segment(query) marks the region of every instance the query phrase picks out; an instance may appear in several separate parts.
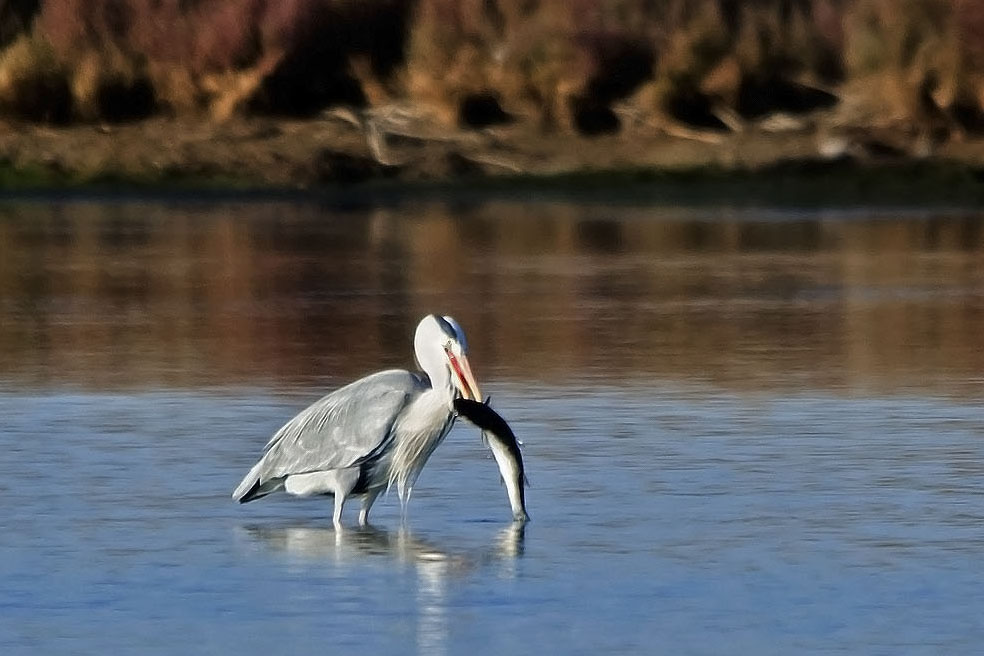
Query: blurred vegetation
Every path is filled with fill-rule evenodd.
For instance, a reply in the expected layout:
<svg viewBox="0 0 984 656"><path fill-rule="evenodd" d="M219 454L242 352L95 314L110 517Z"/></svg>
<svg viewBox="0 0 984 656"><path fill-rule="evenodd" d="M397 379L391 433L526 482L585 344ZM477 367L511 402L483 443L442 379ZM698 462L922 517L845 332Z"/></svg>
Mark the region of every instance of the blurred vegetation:
<svg viewBox="0 0 984 656"><path fill-rule="evenodd" d="M566 381L590 371L593 383L661 380L722 385L745 391L803 381L841 395L858 386L891 389L895 394L967 380L954 394L979 402L984 353L980 346L984 317L978 292L984 285L984 227L977 213L793 213L785 221L755 213L710 212L590 203L449 202L422 199L403 205L249 202L178 204L141 199L139 203L36 203L0 205L0 310L0 357L5 379L18 388L37 383L89 387L274 385L335 379L334 386L380 366L407 366L409 333L419 316L440 305L475 331L471 343L476 369L485 380Z"/></svg>
<svg viewBox="0 0 984 656"><path fill-rule="evenodd" d="M53 125L79 121L120 122L161 114L201 116L220 120L235 115L311 116L337 104L361 108L402 101L427 108L446 123L477 127L519 119L543 128L592 135L619 131L627 121L726 131L777 113L797 115L835 107L846 123L863 126L889 124L951 136L984 132L984 0L68 0L0 0L0 115Z"/></svg>

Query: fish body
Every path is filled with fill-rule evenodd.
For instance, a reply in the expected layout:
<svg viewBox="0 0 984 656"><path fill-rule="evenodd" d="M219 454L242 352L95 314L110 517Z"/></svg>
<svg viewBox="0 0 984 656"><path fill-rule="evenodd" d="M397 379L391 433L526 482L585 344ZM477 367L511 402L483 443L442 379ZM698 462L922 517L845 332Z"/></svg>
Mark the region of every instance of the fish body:
<svg viewBox="0 0 984 656"><path fill-rule="evenodd" d="M522 456L517 439L506 421L487 404L458 397L453 403L457 412L482 430L483 440L494 456L507 492L514 520L525 523L529 518L525 505L525 487L527 483Z"/></svg>

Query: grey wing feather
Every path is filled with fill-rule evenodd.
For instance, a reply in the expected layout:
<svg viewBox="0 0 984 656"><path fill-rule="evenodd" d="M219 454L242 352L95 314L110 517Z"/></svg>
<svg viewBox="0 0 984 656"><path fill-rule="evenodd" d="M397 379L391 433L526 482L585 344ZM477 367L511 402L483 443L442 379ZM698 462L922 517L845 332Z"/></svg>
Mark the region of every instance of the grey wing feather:
<svg viewBox="0 0 984 656"><path fill-rule="evenodd" d="M392 370L377 373L352 383L329 394L302 411L277 431L265 447L265 454L243 482L244 486L248 480L263 482L293 474L350 467L369 456L388 441L394 421L413 397L423 389L423 383L419 377L407 371Z"/></svg>

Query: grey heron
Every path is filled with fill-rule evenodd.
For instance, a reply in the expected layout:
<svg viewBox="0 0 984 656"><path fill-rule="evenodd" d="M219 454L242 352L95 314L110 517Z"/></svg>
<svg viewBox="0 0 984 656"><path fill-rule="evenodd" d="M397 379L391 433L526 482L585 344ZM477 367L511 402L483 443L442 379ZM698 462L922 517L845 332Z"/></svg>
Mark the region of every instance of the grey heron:
<svg viewBox="0 0 984 656"><path fill-rule="evenodd" d="M371 507L381 491L395 484L404 512L414 484L430 455L448 433L456 417L453 402L459 394L470 401L482 398L468 361L466 337L458 323L449 316L427 315L417 326L413 340L417 363L423 374L402 370L387 370L370 375L326 395L295 416L273 435L260 458L232 494L242 504L280 490L296 496L334 495L333 524L340 529L343 506L350 496L362 497L359 524L365 527Z"/></svg>

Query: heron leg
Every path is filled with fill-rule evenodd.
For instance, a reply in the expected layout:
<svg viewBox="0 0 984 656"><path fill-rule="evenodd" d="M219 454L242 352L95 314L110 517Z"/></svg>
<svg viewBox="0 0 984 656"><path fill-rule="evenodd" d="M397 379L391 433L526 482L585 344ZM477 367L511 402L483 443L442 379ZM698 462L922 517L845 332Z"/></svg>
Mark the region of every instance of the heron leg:
<svg viewBox="0 0 984 656"><path fill-rule="evenodd" d="M359 517L359 525L363 527L368 526L368 515L373 504L383 488L369 489L364 496L362 502Z"/></svg>
<svg viewBox="0 0 984 656"><path fill-rule="evenodd" d="M348 496L356 486L359 476L359 470L357 466L352 468L342 469L333 471L333 489L335 501L333 516L333 523L337 531L342 528L341 519L343 508L346 500Z"/></svg>
<svg viewBox="0 0 984 656"><path fill-rule="evenodd" d="M346 494L341 492L336 492L334 498L335 502L334 504L333 521L334 527L338 530L342 529L341 518L344 505L346 498Z"/></svg>

